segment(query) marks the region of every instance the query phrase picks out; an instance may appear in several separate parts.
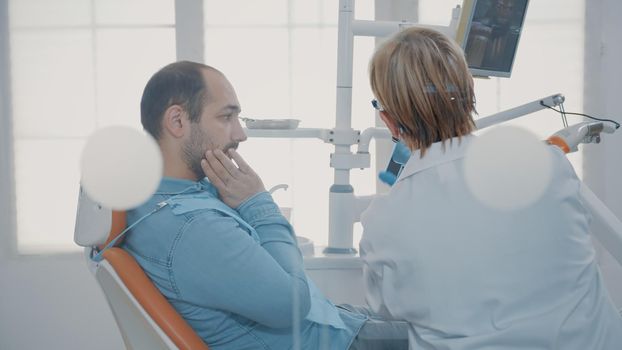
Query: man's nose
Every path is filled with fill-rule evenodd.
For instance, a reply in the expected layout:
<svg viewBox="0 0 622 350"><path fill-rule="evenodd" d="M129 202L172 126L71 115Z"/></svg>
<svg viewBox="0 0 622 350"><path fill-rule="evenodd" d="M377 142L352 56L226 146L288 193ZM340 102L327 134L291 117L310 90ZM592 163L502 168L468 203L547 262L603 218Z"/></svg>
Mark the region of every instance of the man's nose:
<svg viewBox="0 0 622 350"><path fill-rule="evenodd" d="M234 142L243 142L247 140L247 136L241 124L239 119L238 118L235 124L232 136Z"/></svg>

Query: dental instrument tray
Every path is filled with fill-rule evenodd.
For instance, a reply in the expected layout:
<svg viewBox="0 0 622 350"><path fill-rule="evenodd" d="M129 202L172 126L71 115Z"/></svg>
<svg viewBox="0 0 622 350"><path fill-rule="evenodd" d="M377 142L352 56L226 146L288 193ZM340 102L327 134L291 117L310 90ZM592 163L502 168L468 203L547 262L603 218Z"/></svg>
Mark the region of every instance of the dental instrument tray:
<svg viewBox="0 0 622 350"><path fill-rule="evenodd" d="M301 121L297 119L261 119L241 118L245 121L247 129L296 129Z"/></svg>

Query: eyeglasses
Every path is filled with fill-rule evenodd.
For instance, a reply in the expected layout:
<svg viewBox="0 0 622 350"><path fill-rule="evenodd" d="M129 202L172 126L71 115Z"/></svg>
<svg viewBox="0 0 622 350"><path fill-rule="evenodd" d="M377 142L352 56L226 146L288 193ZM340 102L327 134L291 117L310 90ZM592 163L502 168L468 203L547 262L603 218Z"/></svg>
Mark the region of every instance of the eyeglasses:
<svg viewBox="0 0 622 350"><path fill-rule="evenodd" d="M371 102L373 108L381 112L385 110L383 106L380 103L380 102L375 99L374 98Z"/></svg>

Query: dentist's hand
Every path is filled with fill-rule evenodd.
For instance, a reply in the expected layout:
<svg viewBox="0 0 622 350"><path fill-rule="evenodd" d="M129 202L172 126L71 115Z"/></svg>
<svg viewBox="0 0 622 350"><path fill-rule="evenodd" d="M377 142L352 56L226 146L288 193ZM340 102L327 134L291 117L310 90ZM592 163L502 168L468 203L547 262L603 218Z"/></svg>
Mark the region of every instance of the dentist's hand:
<svg viewBox="0 0 622 350"><path fill-rule="evenodd" d="M218 190L221 200L230 207L235 209L246 200L257 193L265 191L264 185L259 177L234 149L229 149L228 153L238 166L233 162L221 149L206 151L205 158L201 162L201 166L209 180Z"/></svg>

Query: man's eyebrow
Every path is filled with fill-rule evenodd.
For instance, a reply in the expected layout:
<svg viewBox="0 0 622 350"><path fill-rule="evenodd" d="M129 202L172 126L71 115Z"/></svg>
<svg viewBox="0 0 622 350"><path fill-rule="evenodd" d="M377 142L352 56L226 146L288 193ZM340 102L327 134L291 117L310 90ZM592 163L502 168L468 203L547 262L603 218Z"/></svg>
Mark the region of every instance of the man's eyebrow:
<svg viewBox="0 0 622 350"><path fill-rule="evenodd" d="M218 112L221 113L229 112L232 113L240 113L241 111L241 107L237 105L228 105L224 107Z"/></svg>

